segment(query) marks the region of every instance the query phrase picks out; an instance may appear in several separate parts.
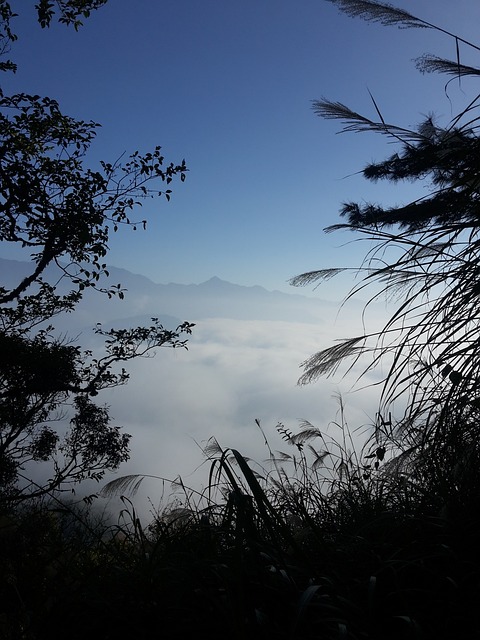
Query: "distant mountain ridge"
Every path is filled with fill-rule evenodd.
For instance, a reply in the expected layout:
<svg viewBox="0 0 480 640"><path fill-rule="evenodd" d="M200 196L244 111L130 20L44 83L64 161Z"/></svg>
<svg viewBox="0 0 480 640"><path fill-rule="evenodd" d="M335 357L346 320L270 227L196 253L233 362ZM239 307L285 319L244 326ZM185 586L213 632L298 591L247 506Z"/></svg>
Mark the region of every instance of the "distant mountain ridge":
<svg viewBox="0 0 480 640"><path fill-rule="evenodd" d="M117 325L126 319L170 316L169 320L197 322L203 318L224 318L244 320L273 320L315 323L320 322L326 306L331 308L337 304L295 293L290 294L277 291L269 291L260 286L243 286L225 281L216 276L200 284L157 284L144 276L113 266L108 268L111 277L104 284L121 284L125 290L125 299L109 298L89 289L73 314L68 315L68 327L82 327L99 322ZM30 272L30 263L0 258L0 286L13 287ZM51 282L57 276L52 268L44 275Z"/></svg>

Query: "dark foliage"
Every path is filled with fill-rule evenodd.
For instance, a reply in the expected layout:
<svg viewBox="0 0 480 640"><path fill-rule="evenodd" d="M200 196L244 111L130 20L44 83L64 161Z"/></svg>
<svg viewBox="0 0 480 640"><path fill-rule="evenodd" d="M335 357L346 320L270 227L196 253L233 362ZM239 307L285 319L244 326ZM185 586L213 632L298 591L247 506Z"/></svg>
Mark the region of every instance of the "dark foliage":
<svg viewBox="0 0 480 640"><path fill-rule="evenodd" d="M389 207L374 203L345 202L340 212L347 222L329 227L328 232L346 228L374 244L358 271L365 276L349 297L373 284L376 290L370 301L385 297L399 302L383 330L358 335L314 355L304 363L305 371L300 383L308 383L323 375L332 373L347 359L350 368L367 354L372 356L364 371L375 368L383 360L389 370L384 380L379 414L388 414L390 402L400 397L408 398L406 420L410 423L414 416L426 416L448 398L450 407L455 398L464 407L466 399L476 404L479 390L478 367L479 338L478 329L478 262L480 203L478 100L477 96L445 126L438 124L434 116L428 117L414 131L387 123L372 96L377 119L371 119L359 114L340 103L323 99L314 103L314 111L322 117L341 120L345 125L342 131L357 132L372 131L386 136L397 145L397 150L385 160L368 164L362 172L369 181L422 181L430 186L428 195L406 204ZM384 3L352 0L331 0L347 14L402 27L426 26L456 39L457 60L447 61L427 54L416 63L421 70L445 73L449 75L478 77L479 69L461 64L460 44L479 50L476 46L440 28ZM306 285L329 278L346 269L315 270L292 279L294 285Z"/></svg>
<svg viewBox="0 0 480 640"><path fill-rule="evenodd" d="M146 228L146 220L137 221L131 217L144 198L158 196L170 199L170 184L177 176L183 183L187 171L185 162L167 164L159 146L143 155L136 151L126 161L104 162L95 170L86 165L86 156L97 130L98 124L75 119L63 114L55 99L23 93L7 96L0 89L0 242L17 245L31 257L31 273L10 288L0 285L0 507L6 509L21 501L68 488L86 478L98 480L128 458L129 435L110 423L108 408L95 404L92 399L103 389L123 384L128 380L128 372L117 365L148 354L158 347L184 348L192 325L186 322L172 330L165 329L154 317L150 327L104 330L99 324L94 331L105 340L103 355L98 357L55 335L52 321L59 313L72 311L86 289L91 288L110 296L125 296L120 284L104 286L109 274L105 263L110 235L121 226ZM38 23L47 28L56 16L60 22L78 28L91 11L105 5L105 0L62 0L55 3L43 0L36 5ZM5 55L16 40L12 24L15 14L11 3L2 1L0 5L0 53ZM2 71L15 71L16 67L10 60L2 65ZM47 480L40 480L36 467L40 465Z"/></svg>

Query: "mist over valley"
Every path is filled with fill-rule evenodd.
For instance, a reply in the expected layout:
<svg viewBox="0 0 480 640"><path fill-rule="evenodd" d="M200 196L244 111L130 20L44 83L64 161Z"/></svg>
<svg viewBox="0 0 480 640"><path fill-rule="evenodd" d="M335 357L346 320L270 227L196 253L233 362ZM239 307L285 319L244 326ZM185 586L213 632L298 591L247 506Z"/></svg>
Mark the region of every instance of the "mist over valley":
<svg viewBox="0 0 480 640"><path fill-rule="evenodd" d="M111 407L112 422L132 435L130 460L121 466L116 475L142 473L173 479L181 475L185 483L198 485L206 481L207 469L191 475L204 460L201 450L211 436L217 438L221 446L236 448L259 463L267 458L267 450L255 420L259 420L273 447L285 447L276 429L278 422L295 432L302 419L340 436L340 431L331 424L340 420L338 394L342 394L349 426L355 428L371 424L374 416L376 393L374 388L350 393L358 368L344 380L340 375L305 386L297 386L302 371L299 365L315 352L332 344L335 340L360 334L363 302L354 300L342 311L338 302L321 299L321 288L307 296L292 288L292 294L233 284L216 277L198 285L158 284L143 276L109 266L109 282L122 285L125 295L123 300L88 290L74 312L54 318L55 332L95 354L101 352L103 342L92 330L99 321L105 329L149 325L154 316L168 329L174 329L185 320L195 324L187 349L158 349L155 356L126 363L130 378L128 385L101 392L98 400ZM16 282L28 272L29 263L0 259L4 282ZM145 483L145 490L153 499L158 489L154 481ZM381 318L381 305L376 305Z"/></svg>

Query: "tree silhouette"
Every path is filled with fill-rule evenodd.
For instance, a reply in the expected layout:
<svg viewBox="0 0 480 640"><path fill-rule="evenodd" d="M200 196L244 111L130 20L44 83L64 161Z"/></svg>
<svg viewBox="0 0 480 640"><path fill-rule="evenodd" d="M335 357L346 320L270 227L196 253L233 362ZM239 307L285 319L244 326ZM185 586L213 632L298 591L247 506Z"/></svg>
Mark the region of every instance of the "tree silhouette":
<svg viewBox="0 0 480 640"><path fill-rule="evenodd" d="M31 272L9 288L0 286L0 507L67 487L86 478L100 479L107 469L113 469L128 458L129 435L110 425L109 409L95 404L92 399L103 389L123 384L128 380L128 373L115 365L150 354L157 347L184 347L193 325L185 322L173 330L167 330L153 317L151 327L104 330L99 324L94 331L106 341L101 357L55 336L51 322L60 313L73 311L87 289L92 288L110 297L124 295L120 284L104 285L108 272L105 261L110 235L121 226L146 228L146 221L131 218L145 197L163 196L169 201L171 192L168 186L177 176L183 183L187 169L185 163L166 163L160 147L143 155L136 151L125 161L103 162L95 170L85 165L87 152L96 134L97 124L74 119L62 113L57 102L51 98L23 93L8 96L0 91L0 242L13 244L28 252L31 259ZM38 23L47 28L56 14L61 23L79 28L82 18L88 18L91 11L102 6L106 0L60 0L55 3L43 0L36 5ZM15 15L10 2L1 1L0 6L0 52L4 57L17 39L12 26ZM34 480L34 468L39 463L48 468L47 481ZM4 60L0 67L3 72L13 72L17 67L11 60ZM54 282L49 280L49 267L56 267Z"/></svg>

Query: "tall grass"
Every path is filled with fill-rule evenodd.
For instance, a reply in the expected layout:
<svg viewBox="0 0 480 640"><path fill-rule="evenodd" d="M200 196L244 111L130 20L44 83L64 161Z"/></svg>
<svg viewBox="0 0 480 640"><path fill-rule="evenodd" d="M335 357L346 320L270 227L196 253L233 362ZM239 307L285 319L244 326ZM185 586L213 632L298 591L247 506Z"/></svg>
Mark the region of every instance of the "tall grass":
<svg viewBox="0 0 480 640"><path fill-rule="evenodd" d="M89 637L120 638L186 638L194 635L215 638L355 639L475 637L475 602L480 593L478 506L480 482L477 409L468 402L456 413L447 406L416 424L400 424L381 418L359 446L359 433L350 430L341 410L339 422L326 431L304 421L295 431L281 424L269 435L257 424L268 454L261 464L247 459L237 450L223 447L213 438L205 449L208 473L204 491L192 491L177 478L174 498L167 498L145 523L135 510L134 496L143 476L128 476L107 485L105 493L121 490L123 507L116 524L99 523L67 506L52 515L52 505L41 505L30 514L16 514L0 522L3 557L1 632L5 638ZM274 448L269 441L274 438L284 444Z"/></svg>

